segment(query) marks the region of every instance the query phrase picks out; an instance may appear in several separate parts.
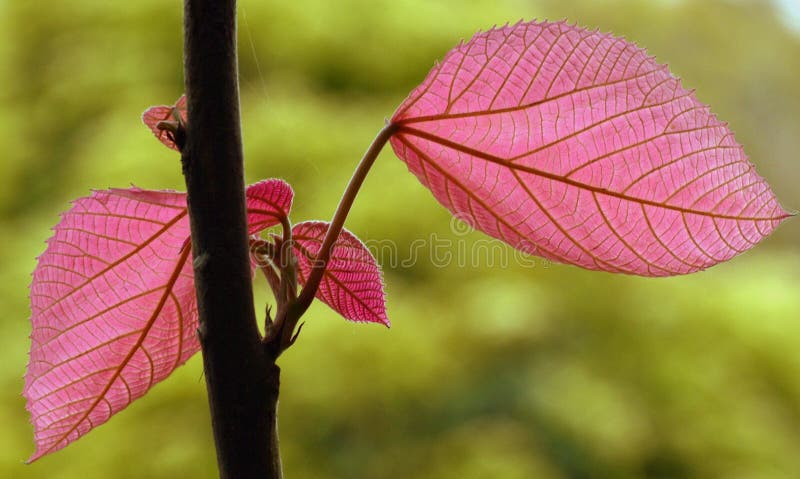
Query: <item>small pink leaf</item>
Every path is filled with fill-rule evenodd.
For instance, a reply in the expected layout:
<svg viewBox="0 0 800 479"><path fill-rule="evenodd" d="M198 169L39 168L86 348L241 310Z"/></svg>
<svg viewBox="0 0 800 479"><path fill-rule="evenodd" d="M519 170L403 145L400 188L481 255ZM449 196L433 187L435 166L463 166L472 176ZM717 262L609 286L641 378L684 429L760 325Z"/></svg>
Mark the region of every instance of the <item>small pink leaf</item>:
<svg viewBox="0 0 800 479"><path fill-rule="evenodd" d="M185 124L187 120L187 113L186 96L182 95L173 106L169 106L163 105L150 107L143 113L142 118L143 123L151 129L156 138L169 148L179 151L179 149L166 130L158 128L158 124L163 121L176 121L175 114L179 115L180 118Z"/></svg>
<svg viewBox="0 0 800 479"><path fill-rule="evenodd" d="M291 208L294 194L290 185L281 179L267 179L249 186L246 191L248 215L249 234L253 234L280 223L288 218Z"/></svg>
<svg viewBox="0 0 800 479"><path fill-rule="evenodd" d="M30 358L23 391L35 430L36 450L30 461L62 448L104 422L146 392L200 349L195 334L198 322L189 237L190 233L184 193L134 189L97 191L89 197L78 199L57 226L45 252L40 256L31 287L32 330ZM250 186L247 192L250 233L279 224L291 206L292 190L283 180L266 180Z"/></svg>
<svg viewBox="0 0 800 479"><path fill-rule="evenodd" d="M316 297L347 319L360 322L375 322L390 326L386 314L382 275L380 269L371 253L361 241L347 230L342 230L334 246ZM297 224L293 229L294 246L298 263L298 281L302 286L308 277L329 226L328 222L310 221Z"/></svg>
<svg viewBox="0 0 800 479"><path fill-rule="evenodd" d="M482 231L523 251L591 269L651 276L663 276L695 272L729 259L755 245L788 217L766 182L757 174L727 125L719 120L663 66L633 44L616 37L560 23L532 22L492 29L451 50L397 110L391 121L398 127L390 142L395 152L444 206Z"/></svg>

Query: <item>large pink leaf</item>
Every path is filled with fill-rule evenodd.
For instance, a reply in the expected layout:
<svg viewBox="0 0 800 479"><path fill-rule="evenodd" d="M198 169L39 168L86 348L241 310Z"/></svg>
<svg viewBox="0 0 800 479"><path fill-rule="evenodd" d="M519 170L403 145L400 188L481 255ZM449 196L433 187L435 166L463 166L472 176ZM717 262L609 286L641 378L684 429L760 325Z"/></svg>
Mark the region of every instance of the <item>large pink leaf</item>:
<svg viewBox="0 0 800 479"><path fill-rule="evenodd" d="M390 326L385 307L385 296L380 268L371 253L361 241L350 232L343 229L334 245L320 285L315 296L347 319L360 322L375 322ZM305 284L329 226L328 222L310 221L297 224L293 228L294 247L298 261L298 280L301 285Z"/></svg>
<svg viewBox="0 0 800 479"><path fill-rule="evenodd" d="M58 225L34 273L31 288L32 330L30 359L24 392L35 430L36 450L30 461L62 448L106 420L143 394L199 349L195 336L197 316L189 248L180 249L190 233L184 193L156 192L133 189L94 192L90 197L77 200Z"/></svg>
<svg viewBox="0 0 800 479"><path fill-rule="evenodd" d="M445 207L477 228L524 251L590 269L655 276L690 273L724 261L748 249L772 232L786 216L767 183L757 174L727 125L721 122L663 66L633 44L616 37L560 23L536 22L508 26L481 33L449 52L391 118L397 129L390 141L395 152Z"/></svg>
<svg viewBox="0 0 800 479"><path fill-rule="evenodd" d="M104 422L165 378L199 349L195 334L198 320L188 238L190 234L185 193L135 189L96 191L90 197L78 199L58 224L34 272L31 293L32 325L30 360L25 379L24 393L35 430L36 450L30 461L62 448ZM281 180L266 180L251 186L247 193L251 234L277 224L291 207L292 189Z"/></svg>
<svg viewBox="0 0 800 479"><path fill-rule="evenodd" d="M176 121L175 114L179 115L184 124L187 119L187 111L186 96L182 95L173 106L160 105L150 107L143 113L142 118L143 123L152 131L156 138L169 148L179 151L179 149L166 130L158 128L159 122L166 121Z"/></svg>

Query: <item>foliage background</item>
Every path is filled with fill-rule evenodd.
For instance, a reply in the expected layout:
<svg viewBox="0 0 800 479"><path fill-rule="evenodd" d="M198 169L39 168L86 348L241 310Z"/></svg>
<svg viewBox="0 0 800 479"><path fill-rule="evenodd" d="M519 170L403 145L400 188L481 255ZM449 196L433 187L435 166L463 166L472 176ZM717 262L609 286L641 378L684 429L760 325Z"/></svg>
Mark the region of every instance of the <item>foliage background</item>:
<svg viewBox="0 0 800 479"><path fill-rule="evenodd" d="M280 415L285 470L290 478L800 478L800 227L795 219L753 251L729 263L689 277L653 280L590 272L559 265L492 267L488 264L437 266L424 254L413 268L386 265L392 329L346 323L322 306L312 308L300 342L280 361L284 371ZM298 194L293 219L328 218L356 162L384 120L452 45L482 28L520 18L562 18L622 35L647 47L735 129L757 167L789 208L800 208L800 94L800 37L772 1L490 0L463 2L412 0L239 1L243 115L248 181L280 175L290 181ZM147 105L172 102L182 92L180 3L156 0L41 2L0 0L0 236L0 299L4 315L0 323L0 476L12 478L215 478L216 471L199 356L103 427L66 449L27 467L21 463L34 449L21 392L29 331L26 283L59 212L90 189L135 184L147 188L184 188L176 155L159 145L137 119ZM431 236L470 246L484 237L454 231L447 214L387 148L371 174L347 225L364 239L395 241L401 257L416 240ZM266 299L264 283L256 283L260 311Z"/></svg>

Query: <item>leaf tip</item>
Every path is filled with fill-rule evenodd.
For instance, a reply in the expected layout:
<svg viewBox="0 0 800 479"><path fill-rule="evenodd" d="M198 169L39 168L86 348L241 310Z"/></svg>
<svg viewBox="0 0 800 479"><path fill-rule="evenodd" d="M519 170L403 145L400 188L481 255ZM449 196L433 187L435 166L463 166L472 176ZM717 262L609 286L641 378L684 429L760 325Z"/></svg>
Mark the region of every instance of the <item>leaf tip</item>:
<svg viewBox="0 0 800 479"><path fill-rule="evenodd" d="M31 408L30 399L28 391L29 382L26 380L29 373L30 363L30 359L26 370L25 379L26 377L25 385L21 394L26 400L25 408L28 413L28 423L33 427L35 440L34 451L23 463L28 466L46 454L40 450L40 446L38 440L36 440L36 432L37 428L34 419L33 412Z"/></svg>
<svg viewBox="0 0 800 479"><path fill-rule="evenodd" d="M798 216L800 213L798 210L788 210L782 207L780 208L782 211L782 215L778 217L778 220L782 222L792 218Z"/></svg>
<svg viewBox="0 0 800 479"><path fill-rule="evenodd" d="M42 457L47 454L44 452L40 451L38 446L36 446L34 452L25 460L23 462L24 465L30 465Z"/></svg>

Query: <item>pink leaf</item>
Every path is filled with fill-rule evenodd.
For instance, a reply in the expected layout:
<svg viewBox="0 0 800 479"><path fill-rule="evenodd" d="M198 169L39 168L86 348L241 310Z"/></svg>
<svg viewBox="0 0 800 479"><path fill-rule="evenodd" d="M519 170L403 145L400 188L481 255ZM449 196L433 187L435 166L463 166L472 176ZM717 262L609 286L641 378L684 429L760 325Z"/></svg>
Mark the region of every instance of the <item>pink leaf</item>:
<svg viewBox="0 0 800 479"><path fill-rule="evenodd" d="M90 197L77 200L58 225L34 273L31 287L32 341L24 392L35 430L36 450L30 461L64 447L96 426L103 423L164 378L199 349L195 336L197 314L189 248L181 248L190 231L183 193L130 190L95 191Z"/></svg>
<svg viewBox="0 0 800 479"><path fill-rule="evenodd" d="M523 251L591 269L651 276L663 276L696 272L746 251L774 230L787 216L766 182L757 174L727 125L718 119L645 51L622 39L562 23L535 22L508 26L479 34L452 50L398 109L391 120L398 128L390 141L395 152L445 207L477 228Z"/></svg>
<svg viewBox="0 0 800 479"><path fill-rule="evenodd" d="M291 208L294 194L290 185L281 179L270 179L261 181L249 186L246 191L248 214L249 233L253 234L280 223L287 219Z"/></svg>
<svg viewBox="0 0 800 479"><path fill-rule="evenodd" d="M371 253L361 241L347 230L342 230L334 246L316 297L328 305L348 320L362 322L375 322L390 326L386 314L382 275L380 269ZM298 280L301 285L305 283L329 226L328 222L310 221L297 224L293 229L294 246L298 263Z"/></svg>
<svg viewBox="0 0 800 479"><path fill-rule="evenodd" d="M97 191L89 197L77 200L58 225L34 272L31 293L32 325L30 360L25 378L24 394L35 432L36 450L30 461L62 448L104 422L146 392L200 349L195 334L198 322L189 237L190 233L184 193L134 189ZM247 193L251 234L277 224L290 208L292 195L290 186L281 180L266 180L249 187Z"/></svg>
<svg viewBox="0 0 800 479"><path fill-rule="evenodd" d="M150 107L143 113L142 118L143 123L151 129L156 138L169 148L179 151L179 149L171 137L166 130L158 128L159 122L166 121L176 121L175 114L178 115L185 124L187 120L187 113L186 96L182 95L173 106L169 106L163 105Z"/></svg>

